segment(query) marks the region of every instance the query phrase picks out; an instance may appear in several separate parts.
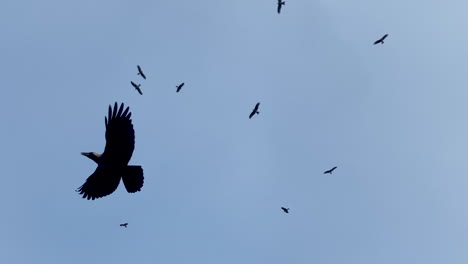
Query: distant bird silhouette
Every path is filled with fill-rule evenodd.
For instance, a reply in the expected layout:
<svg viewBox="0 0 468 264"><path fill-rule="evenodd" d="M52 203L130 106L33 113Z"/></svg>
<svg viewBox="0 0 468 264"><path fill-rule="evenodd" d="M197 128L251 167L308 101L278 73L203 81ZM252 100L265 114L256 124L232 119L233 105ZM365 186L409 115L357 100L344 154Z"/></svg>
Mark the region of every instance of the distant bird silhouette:
<svg viewBox="0 0 468 264"><path fill-rule="evenodd" d="M177 88L176 92L179 92L184 85L184 83L182 83L179 85L175 87Z"/></svg>
<svg viewBox="0 0 468 264"><path fill-rule="evenodd" d="M278 0L278 4L277 2L278 6L277 9L277 13L280 14L282 6L285 5L285 1Z"/></svg>
<svg viewBox="0 0 468 264"><path fill-rule="evenodd" d="M389 34L386 34L378 40L374 42L374 45L379 44L379 43L384 44L385 37L386 39L388 35Z"/></svg>
<svg viewBox="0 0 468 264"><path fill-rule="evenodd" d="M332 174L332 173L337 167L336 166L331 169L324 172L324 174L328 174L326 173L331 174Z"/></svg>
<svg viewBox="0 0 468 264"><path fill-rule="evenodd" d="M132 81L131 82L132 86L137 90L139 94L143 95L141 89L140 88L141 84L138 84L138 85Z"/></svg>
<svg viewBox="0 0 468 264"><path fill-rule="evenodd" d="M134 193L140 191L144 183L143 170L141 166L136 166L128 165L134 150L135 139L129 106L124 110L123 102L119 107L116 102L113 109L109 105L108 115L105 119L106 133L105 131L106 145L103 153L99 154L94 152L82 152L81 154L96 162L98 166L92 175L88 177L85 183L80 187L76 191L85 198L94 200L108 195L114 192L118 187L121 178L128 193Z"/></svg>
<svg viewBox="0 0 468 264"><path fill-rule="evenodd" d="M281 207L281 208L285 213L289 213L289 208Z"/></svg>
<svg viewBox="0 0 468 264"><path fill-rule="evenodd" d="M136 75L140 75L144 78L142 79L146 79L146 77L141 68L138 64L137 66L138 70L138 74Z"/></svg>
<svg viewBox="0 0 468 264"><path fill-rule="evenodd" d="M255 106L251 113L250 112L249 119L251 119L255 114L259 114L258 107L259 109L260 102L258 102Z"/></svg>
<svg viewBox="0 0 468 264"><path fill-rule="evenodd" d="M121 227L123 227L127 228L128 223L123 223L125 224L120 224Z"/></svg>

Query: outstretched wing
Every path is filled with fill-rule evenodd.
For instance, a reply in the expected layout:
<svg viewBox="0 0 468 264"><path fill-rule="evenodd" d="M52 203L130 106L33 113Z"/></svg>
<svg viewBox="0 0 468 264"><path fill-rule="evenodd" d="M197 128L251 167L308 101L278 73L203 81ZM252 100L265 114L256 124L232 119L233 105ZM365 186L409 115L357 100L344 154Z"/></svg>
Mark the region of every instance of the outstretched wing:
<svg viewBox="0 0 468 264"><path fill-rule="evenodd" d="M123 112L124 106L123 102L119 109L116 102L113 109L109 105L108 115L105 119L106 129L105 138L106 136L106 144L104 152L102 155L100 160L102 164L114 167L123 166L127 165L133 153L135 141L133 125L132 126L131 113L128 106Z"/></svg>
<svg viewBox="0 0 468 264"><path fill-rule="evenodd" d="M251 119L254 115L256 112L255 110L251 112L249 116L249 119Z"/></svg>
<svg viewBox="0 0 468 264"><path fill-rule="evenodd" d="M278 2L277 13L280 14L282 5L283 4L279 3Z"/></svg>
<svg viewBox="0 0 468 264"><path fill-rule="evenodd" d="M87 178L86 182L80 187L76 191L83 195L83 198L90 200L90 199L94 200L108 195L114 192L117 188L119 184L120 180L120 174L117 172L102 166L98 166L93 174Z"/></svg>

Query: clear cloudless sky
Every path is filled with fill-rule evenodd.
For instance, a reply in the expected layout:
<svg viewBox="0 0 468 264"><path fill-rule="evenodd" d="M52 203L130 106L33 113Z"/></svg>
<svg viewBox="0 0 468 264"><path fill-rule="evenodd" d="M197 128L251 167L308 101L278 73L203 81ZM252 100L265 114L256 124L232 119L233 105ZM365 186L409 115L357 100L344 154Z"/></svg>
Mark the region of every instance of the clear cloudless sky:
<svg viewBox="0 0 468 264"><path fill-rule="evenodd" d="M276 0L242 1L194 0L146 1L91 1L27 0L0 2L1 40L0 44L1 112L0 263L18 264L109 263L194 263L207 264L270 263L325 264L468 263L468 156L468 64L466 1L287 0L280 16L276 12ZM144 166L145 183L141 192L129 195L121 184L112 195L93 201L84 200L75 191L97 167L79 152L104 151L104 120L109 104L123 102L130 107L137 141L131 164ZM129 81L142 83L143 97L134 90ZM248 119L249 112L260 101L260 114ZM375 40L389 33L384 45L372 45ZM141 65L148 79L137 76L136 65ZM323 175L323 171L338 166L332 175ZM183 82L186 84L178 94L175 86ZM282 213L280 206L291 208L289 214ZM127 230L118 225L128 221Z"/></svg>

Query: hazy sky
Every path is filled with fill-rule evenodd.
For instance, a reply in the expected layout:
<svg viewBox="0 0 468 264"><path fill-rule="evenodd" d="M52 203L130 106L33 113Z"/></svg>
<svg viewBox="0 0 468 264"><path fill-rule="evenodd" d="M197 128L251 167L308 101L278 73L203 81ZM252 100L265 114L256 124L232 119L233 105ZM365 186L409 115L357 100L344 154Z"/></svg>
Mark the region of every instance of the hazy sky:
<svg viewBox="0 0 468 264"><path fill-rule="evenodd" d="M58 1L7 1L0 2L2 94L0 108L4 119L1 131L1 172L0 263L18 264L109 263L212 263L325 264L468 263L468 166L467 160L468 142L468 68L467 1L387 1L287 0L280 16L276 12L276 0L242 1L109 1ZM121 184L115 193L94 201L83 200L75 191L95 169L96 164L79 153L83 151L104 151L104 119L109 105L117 101L130 106L136 137L135 151L130 164L143 166L145 183L140 193L128 194ZM143 97L134 90L129 81L142 83ZM260 101L260 114L248 119L249 112ZM388 33L385 45L372 45L375 40ZM136 75L137 63L146 73L147 81ZM325 170L338 166L332 175L322 175ZM186 82L180 93L174 91L179 83ZM291 208L289 214L282 213L280 206ZM118 226L128 221L127 229Z"/></svg>

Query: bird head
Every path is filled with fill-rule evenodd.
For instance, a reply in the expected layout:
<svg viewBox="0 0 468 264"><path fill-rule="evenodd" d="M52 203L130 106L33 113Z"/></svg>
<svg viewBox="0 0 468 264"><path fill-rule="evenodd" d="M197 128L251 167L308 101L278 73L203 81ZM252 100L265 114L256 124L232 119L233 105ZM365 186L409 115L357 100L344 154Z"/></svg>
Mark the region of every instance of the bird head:
<svg viewBox="0 0 468 264"><path fill-rule="evenodd" d="M97 163L98 163L99 157L100 159L101 154L100 154L93 152L81 152L82 155L87 157L91 159Z"/></svg>

